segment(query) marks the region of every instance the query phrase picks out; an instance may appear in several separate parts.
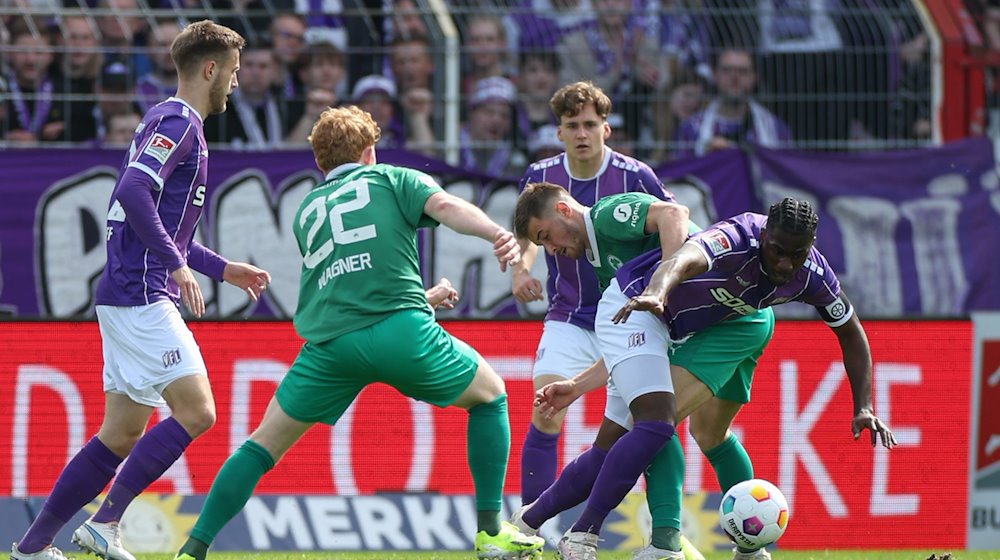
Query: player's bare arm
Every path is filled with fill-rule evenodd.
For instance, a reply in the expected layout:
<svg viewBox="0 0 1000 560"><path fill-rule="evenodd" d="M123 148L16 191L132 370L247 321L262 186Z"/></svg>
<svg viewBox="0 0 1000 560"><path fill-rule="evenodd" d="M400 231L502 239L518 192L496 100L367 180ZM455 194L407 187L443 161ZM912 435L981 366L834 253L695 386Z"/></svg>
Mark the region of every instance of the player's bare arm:
<svg viewBox="0 0 1000 560"><path fill-rule="evenodd" d="M460 198L445 192L439 192L430 196L424 206L424 213L453 230L461 234L479 237L494 243L494 254L500 264L501 271L505 271L509 265L516 265L520 260L520 252L517 241L512 233L494 222L478 207Z"/></svg>
<svg viewBox="0 0 1000 560"><path fill-rule="evenodd" d="M633 297L618 311L613 319L615 323L626 322L632 311L648 311L662 315L666 307L669 293L684 281L709 271L709 263L705 253L692 243L685 243L678 251L658 265L646 289L638 296Z"/></svg>
<svg viewBox="0 0 1000 560"><path fill-rule="evenodd" d="M657 202L649 206L644 230L648 234L658 233L664 261L681 248L688 235L689 218L690 212L688 208L680 204L668 202Z"/></svg>
<svg viewBox="0 0 1000 560"><path fill-rule="evenodd" d="M518 243L521 254L521 261L512 267L512 292L516 299L523 303L542 300L542 285L540 281L532 276L530 272L538 252L538 247L528 239L518 239Z"/></svg>
<svg viewBox="0 0 1000 560"><path fill-rule="evenodd" d="M859 439L865 429L871 431L871 441L873 448L881 440L883 446L889 449L896 445L896 440L890 428L874 414L872 399L872 359L868 339L858 317L855 313L845 324L832 329L836 335L842 350L843 359L852 392L854 415L852 422L852 431L855 439ZM842 292L841 297L846 299Z"/></svg>
<svg viewBox="0 0 1000 560"><path fill-rule="evenodd" d="M585 370L572 378L551 383L536 391L534 405L544 417L551 418L568 407L580 397L589 392L606 386L609 376L605 361L601 359Z"/></svg>
<svg viewBox="0 0 1000 560"><path fill-rule="evenodd" d="M246 263L238 262L230 262L226 264L223 273L223 280L244 290L253 301L257 301L262 293L267 287L271 281L271 277L268 272L255 266Z"/></svg>
<svg viewBox="0 0 1000 560"><path fill-rule="evenodd" d="M186 264L171 272L172 277L179 287L182 302L195 317L201 317L205 311L205 305L203 295L191 269Z"/></svg>
<svg viewBox="0 0 1000 560"><path fill-rule="evenodd" d="M459 292L455 289L447 278L441 278L438 284L425 291L428 302L432 308L453 309L456 303L459 299Z"/></svg>

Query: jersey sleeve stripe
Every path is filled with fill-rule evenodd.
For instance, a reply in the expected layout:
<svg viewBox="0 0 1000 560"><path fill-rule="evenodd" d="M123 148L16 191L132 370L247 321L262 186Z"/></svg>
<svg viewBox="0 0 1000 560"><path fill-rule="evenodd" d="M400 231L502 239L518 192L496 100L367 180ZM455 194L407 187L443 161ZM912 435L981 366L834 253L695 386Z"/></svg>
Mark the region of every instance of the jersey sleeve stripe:
<svg viewBox="0 0 1000 560"><path fill-rule="evenodd" d="M162 190L164 185L163 179L152 169L143 163L137 161L133 161L128 164L128 167L137 169L150 176L154 181L158 187L157 190Z"/></svg>

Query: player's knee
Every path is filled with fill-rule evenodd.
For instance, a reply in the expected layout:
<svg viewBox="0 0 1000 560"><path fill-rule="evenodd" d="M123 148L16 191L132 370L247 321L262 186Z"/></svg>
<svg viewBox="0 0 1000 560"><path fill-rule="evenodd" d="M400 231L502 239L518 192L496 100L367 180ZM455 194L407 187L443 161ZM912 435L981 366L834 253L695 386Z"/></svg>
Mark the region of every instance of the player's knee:
<svg viewBox="0 0 1000 560"><path fill-rule="evenodd" d="M701 450L707 450L712 449L722 444L727 438L729 431L727 426L706 425L691 421L690 423L689 430L693 438Z"/></svg>
<svg viewBox="0 0 1000 560"><path fill-rule="evenodd" d="M178 414L175 413L175 417L192 438L196 438L213 427L217 419L214 407L207 407L196 410L191 410Z"/></svg>
<svg viewBox="0 0 1000 560"><path fill-rule="evenodd" d="M144 433L143 429L108 430L103 428L98 434L98 439L110 450L119 457L124 457L129 454Z"/></svg>
<svg viewBox="0 0 1000 560"><path fill-rule="evenodd" d="M671 423L675 423L676 417L676 402L673 394L665 392L654 392L641 395L632 400L629 404L630 411L635 422L650 421L655 421Z"/></svg>
<svg viewBox="0 0 1000 560"><path fill-rule="evenodd" d="M531 420L533 426L541 432L549 434L557 434L561 431L561 427L565 417L565 411L561 411L549 418L540 413L538 409L533 408Z"/></svg>

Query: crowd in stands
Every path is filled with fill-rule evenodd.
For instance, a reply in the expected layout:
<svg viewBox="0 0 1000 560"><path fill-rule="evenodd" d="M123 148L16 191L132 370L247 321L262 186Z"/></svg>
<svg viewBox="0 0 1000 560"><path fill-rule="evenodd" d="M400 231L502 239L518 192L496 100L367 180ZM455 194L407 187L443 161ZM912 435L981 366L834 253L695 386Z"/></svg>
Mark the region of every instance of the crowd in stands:
<svg viewBox="0 0 1000 560"><path fill-rule="evenodd" d="M3 36L0 131L7 146L59 143L98 147L127 145L143 111L174 93L177 83L168 47L185 23L209 17L241 32L249 41L242 55L238 89L230 96L228 112L205 120L206 136L211 143L249 150L303 147L316 116L326 107L350 102L370 111L383 130L379 148L401 148L440 157L446 152L443 115L447 103L459 103L461 118L457 164L484 173L519 176L527 163L560 146L548 99L559 86L579 79L590 80L610 94L616 110L611 116L614 149L655 162L735 146L790 146L813 149L908 147L927 143L931 135L928 37L909 0L509 0L449 0L449 13L460 33L462 64L459 100L448 97L442 77L444 50L440 26L423 0L31 0L0 0Z"/></svg>

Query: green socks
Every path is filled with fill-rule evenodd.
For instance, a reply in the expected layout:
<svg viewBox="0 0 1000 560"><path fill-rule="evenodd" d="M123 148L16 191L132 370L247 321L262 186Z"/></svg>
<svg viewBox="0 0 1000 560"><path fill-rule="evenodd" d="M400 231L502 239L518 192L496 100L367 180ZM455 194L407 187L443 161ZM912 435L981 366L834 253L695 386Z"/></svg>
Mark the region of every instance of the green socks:
<svg viewBox="0 0 1000 560"><path fill-rule="evenodd" d="M680 515L682 503L685 465L683 448L678 437L672 437L654 458L645 471L647 486L647 502L652 518L652 543L655 547L667 550L680 551Z"/></svg>
<svg viewBox="0 0 1000 560"><path fill-rule="evenodd" d="M731 434L724 442L714 448L703 452L715 471L719 485L723 493L737 483L752 479L754 475L752 462L747 452L735 434Z"/></svg>
<svg viewBox="0 0 1000 560"><path fill-rule="evenodd" d="M263 475L275 466L275 460L265 448L253 441L247 440L224 464L217 475L194 528L190 533L190 537L182 548L180 553L187 553L199 560L204 558L206 550L224 526L243 509Z"/></svg>
<svg viewBox="0 0 1000 560"><path fill-rule="evenodd" d="M510 449L510 429L507 405L507 397L505 393L491 402L475 406L468 411L469 415L467 433L468 460L476 491L476 506L478 513L478 531L484 531L490 535L496 535L500 529L500 522L498 513L501 509L502 495Z"/></svg>

